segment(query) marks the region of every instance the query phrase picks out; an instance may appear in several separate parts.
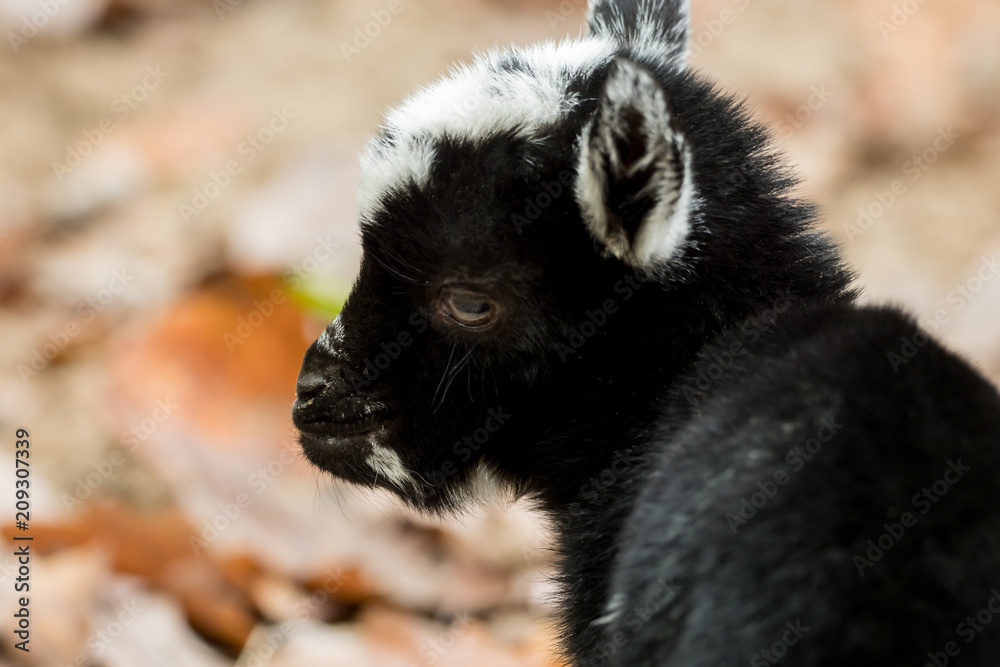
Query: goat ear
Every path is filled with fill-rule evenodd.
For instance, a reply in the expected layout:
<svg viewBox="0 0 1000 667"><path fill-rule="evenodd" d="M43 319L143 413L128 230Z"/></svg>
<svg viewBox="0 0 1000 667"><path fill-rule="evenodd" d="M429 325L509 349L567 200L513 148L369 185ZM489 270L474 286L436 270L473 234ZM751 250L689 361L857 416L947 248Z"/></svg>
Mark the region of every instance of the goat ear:
<svg viewBox="0 0 1000 667"><path fill-rule="evenodd" d="M623 44L641 44L645 47L660 51L679 65L683 62L689 39L690 11L690 0L588 0L588 31L591 35L610 37Z"/></svg>
<svg viewBox="0 0 1000 667"><path fill-rule="evenodd" d="M610 253L641 272L655 272L680 252L688 236L693 194L690 153L675 123L663 89L649 71L627 59L619 58L611 67L594 117L584 129L581 139L580 159L576 184L576 197L589 231Z"/></svg>

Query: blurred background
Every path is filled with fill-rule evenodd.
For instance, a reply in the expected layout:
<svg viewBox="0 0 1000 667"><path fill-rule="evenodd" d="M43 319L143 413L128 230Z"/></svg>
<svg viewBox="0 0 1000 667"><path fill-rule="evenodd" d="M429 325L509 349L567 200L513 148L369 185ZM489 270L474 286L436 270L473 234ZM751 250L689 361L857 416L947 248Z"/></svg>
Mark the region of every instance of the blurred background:
<svg viewBox="0 0 1000 667"><path fill-rule="evenodd" d="M17 565L10 540L0 560L0 665L64 666L524 666L555 667L545 528L523 507L487 509L446 524L411 515L391 499L340 485L310 470L298 452L288 416L301 355L347 294L359 259L352 201L360 150L384 109L480 48L576 35L584 25L584 1L474 0L0 0L0 425L3 535L26 534L14 527L14 440L17 427L31 433L31 653L12 649ZM820 203L824 224L856 268L868 301L901 303L996 382L1000 375L1000 5L990 0L797 2L793 0L693 0L692 62L727 90L748 100L805 179L800 191Z"/></svg>

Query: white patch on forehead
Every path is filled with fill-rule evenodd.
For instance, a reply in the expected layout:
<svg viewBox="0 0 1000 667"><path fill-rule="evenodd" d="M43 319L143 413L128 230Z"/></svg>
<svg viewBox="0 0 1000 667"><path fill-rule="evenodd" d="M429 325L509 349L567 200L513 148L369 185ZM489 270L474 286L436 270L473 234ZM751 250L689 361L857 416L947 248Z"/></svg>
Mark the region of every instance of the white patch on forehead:
<svg viewBox="0 0 1000 667"><path fill-rule="evenodd" d="M450 76L422 90L386 115L386 127L403 135L436 134L447 133L466 138L474 139L489 135L499 129L516 130L528 133L542 125L556 121L578 103L577 98L566 91L569 82L582 72L592 71L613 56L612 43L601 38L560 43L546 42L531 47L492 52L479 57L473 64L456 68ZM511 72L498 65L504 61L516 62L519 66Z"/></svg>
<svg viewBox="0 0 1000 667"><path fill-rule="evenodd" d="M434 152L430 138L425 136L397 140L397 145L388 145L378 139L372 141L361 157L361 178L356 193L359 216L363 223L367 215L378 209L380 199L384 194L393 190L403 188L410 183L418 187L423 187L428 183Z"/></svg>
<svg viewBox="0 0 1000 667"><path fill-rule="evenodd" d="M540 128L557 121L579 104L579 97L567 89L577 76L595 70L612 59L618 47L612 39L601 37L558 43L548 42L529 47L490 52L480 56L471 64L458 67L447 77L421 90L386 115L383 131L392 136L392 144L380 136L373 140L362 158L362 180L357 193L359 213L362 221L379 208L381 195L413 182L418 188L427 184L434 155L433 140L445 135L473 141L485 138L498 131L510 131L528 138L535 136ZM517 63L515 68L502 68L504 62Z"/></svg>
<svg viewBox="0 0 1000 667"><path fill-rule="evenodd" d="M385 477L401 489L408 485L415 485L413 477L405 469L397 453L380 445L372 438L370 442L371 452L366 459L368 466L379 476Z"/></svg>

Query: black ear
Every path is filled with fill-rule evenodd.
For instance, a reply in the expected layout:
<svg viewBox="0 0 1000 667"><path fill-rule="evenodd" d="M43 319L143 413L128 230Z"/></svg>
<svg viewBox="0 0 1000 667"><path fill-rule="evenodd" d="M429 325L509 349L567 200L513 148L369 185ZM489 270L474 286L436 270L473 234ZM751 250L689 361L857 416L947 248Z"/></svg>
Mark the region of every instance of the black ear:
<svg viewBox="0 0 1000 667"><path fill-rule="evenodd" d="M640 48L656 50L678 62L682 61L687 49L690 14L688 0L590 0L588 10L588 31L590 35L611 37L617 41Z"/></svg>
<svg viewBox="0 0 1000 667"><path fill-rule="evenodd" d="M590 232L610 253L639 270L654 273L679 252L688 237L690 214L694 198L689 150L675 124L663 89L649 71L624 58L619 58L612 66L594 117L583 131L575 195Z"/></svg>

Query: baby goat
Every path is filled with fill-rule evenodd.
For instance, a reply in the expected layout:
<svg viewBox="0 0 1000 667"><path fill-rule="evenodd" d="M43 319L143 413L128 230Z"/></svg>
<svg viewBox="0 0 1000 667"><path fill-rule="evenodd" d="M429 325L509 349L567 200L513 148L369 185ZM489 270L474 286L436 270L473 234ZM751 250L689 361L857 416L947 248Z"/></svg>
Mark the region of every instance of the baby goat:
<svg viewBox="0 0 1000 667"><path fill-rule="evenodd" d="M812 226L814 210L788 193L795 180L774 155L767 133L742 106L685 68L688 4L679 0L604 0L591 4L585 38L489 53L416 94L391 112L363 156L358 202L364 254L360 273L343 310L305 354L293 414L305 453L318 467L356 484L390 489L418 509L444 513L499 491L532 498L557 529L564 602L564 648L572 664L593 666L788 665L1000 665L1000 585L1000 396L986 380L892 307L860 307L834 246Z"/></svg>

